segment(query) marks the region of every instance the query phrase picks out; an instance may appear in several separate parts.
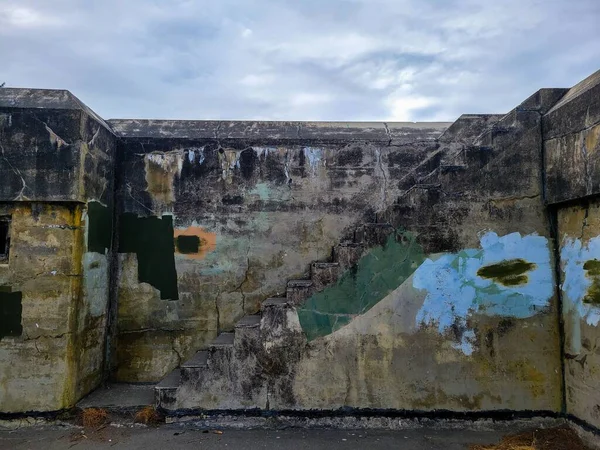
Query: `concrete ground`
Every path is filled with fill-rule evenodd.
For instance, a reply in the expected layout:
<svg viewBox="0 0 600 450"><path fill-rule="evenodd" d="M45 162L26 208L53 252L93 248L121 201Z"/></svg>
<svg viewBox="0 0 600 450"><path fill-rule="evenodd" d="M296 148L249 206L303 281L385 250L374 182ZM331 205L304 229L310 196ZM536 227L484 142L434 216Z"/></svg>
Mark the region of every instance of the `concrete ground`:
<svg viewBox="0 0 600 450"><path fill-rule="evenodd" d="M557 424L526 422L517 423L503 422L468 423L442 426L434 425L395 430L377 430L373 429L351 430L327 429L303 429L295 428L282 430L266 429L243 430L229 429L203 429L193 424L169 424L155 428L138 425L109 425L93 430L68 425L56 426L30 426L7 431L0 431L0 449L4 450L121 449L133 450L201 449L240 449L315 450L360 449L438 450L466 450L473 444L484 444L497 443L505 434Z"/></svg>
<svg viewBox="0 0 600 450"><path fill-rule="evenodd" d="M381 449L432 450L436 449L451 450L468 449L469 444L497 442L503 435L497 431L439 430L424 429L399 431L366 430L356 431L324 430L305 430L295 429L279 431L267 430L225 430L220 434L175 426L165 426L158 428L117 428L109 426L97 432L83 432L77 429L35 428L23 429L10 432L0 432L0 449L12 450L105 449L149 450L154 449L239 449L318 450L353 449L359 447L363 449Z"/></svg>

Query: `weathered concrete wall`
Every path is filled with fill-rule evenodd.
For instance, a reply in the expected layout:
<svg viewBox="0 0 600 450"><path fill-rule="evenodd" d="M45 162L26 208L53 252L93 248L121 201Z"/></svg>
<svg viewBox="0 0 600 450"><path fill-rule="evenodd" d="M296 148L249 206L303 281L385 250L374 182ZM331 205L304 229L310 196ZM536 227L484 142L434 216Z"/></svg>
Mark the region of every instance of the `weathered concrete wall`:
<svg viewBox="0 0 600 450"><path fill-rule="evenodd" d="M296 308L287 309L278 326L289 330L289 338L264 339L265 354L280 346L284 373L265 377L266 389L260 383L250 386L245 398L253 399L251 406L279 409L328 409L342 407L420 410L559 410L561 406L561 385L558 318L551 236L542 196L542 155L541 112L561 94L547 95L537 94L504 117L463 118L464 126L455 126L439 139L441 146L401 181L390 177L388 183L400 184L404 189L394 195L394 204L383 214L398 230L381 245L371 249L349 273ZM209 408L246 407L236 396L218 395L216 388L205 393L199 386L195 405ZM190 390L184 390L181 407L193 407ZM261 321L261 333L270 332ZM245 368L238 375L254 372ZM309 342L297 339L304 334Z"/></svg>
<svg viewBox="0 0 600 450"><path fill-rule="evenodd" d="M598 375L600 368L600 352L598 348L600 313L599 267L600 263L600 203L597 199L588 203L561 208L558 212L558 230L560 238L561 285L562 289L564 329L566 402L567 412L597 427L600 427L600 379Z"/></svg>
<svg viewBox="0 0 600 450"><path fill-rule="evenodd" d="M565 96L544 118L545 149L547 164L547 192L549 203L564 202L557 205L561 284L563 306L566 401L567 412L600 428L600 394L598 396L600 363L597 341L600 336L598 325L600 318L600 293L598 282L600 251L600 203L597 195L600 191L600 173L598 163L598 156L600 148L600 72L597 72L571 89Z"/></svg>
<svg viewBox="0 0 600 450"><path fill-rule="evenodd" d="M435 139L449 124L343 124L145 121L109 121L115 131L122 136L119 195L120 232L117 369L116 379L126 381L155 381L213 339L219 331L228 330L244 315L258 311L260 303L268 297L284 293L288 280L306 275L311 261L328 259L334 244L353 233L357 224L376 222L376 213L383 210L401 190L398 181L413 167L437 149Z"/></svg>
<svg viewBox="0 0 600 450"><path fill-rule="evenodd" d="M97 386L103 375L104 347L109 289L109 274L112 225L114 162L116 139L106 124L66 91L0 89L0 216L11 217L10 257L0 265L0 305L3 319L0 324L0 403L2 412L14 412L55 410L71 406L82 396Z"/></svg>
<svg viewBox="0 0 600 450"><path fill-rule="evenodd" d="M553 204L573 200L600 193L600 123L600 70L572 88L543 118L544 147L545 147L546 196L548 203Z"/></svg>
<svg viewBox="0 0 600 450"><path fill-rule="evenodd" d="M565 336L567 411L598 427L596 332L597 239L600 231L599 179L596 169L600 113L598 72L571 89L542 89L506 115L465 115L452 124L370 124L116 120L105 123L66 91L0 90L0 216L12 217L10 257L0 265L0 360L11 362L0 367L0 403L3 412L65 408L99 383L109 352L115 380L155 382L225 331L211 347L209 359L189 365L170 402L176 408L334 409L338 407L470 411L507 409L560 411L563 392L555 251L559 247ZM285 293L288 280L308 276L312 262L327 260L338 243L365 248L349 271L334 276L325 265L321 277L312 277L316 287L305 299L265 299ZM558 210L558 242L554 242L551 225Z"/></svg>

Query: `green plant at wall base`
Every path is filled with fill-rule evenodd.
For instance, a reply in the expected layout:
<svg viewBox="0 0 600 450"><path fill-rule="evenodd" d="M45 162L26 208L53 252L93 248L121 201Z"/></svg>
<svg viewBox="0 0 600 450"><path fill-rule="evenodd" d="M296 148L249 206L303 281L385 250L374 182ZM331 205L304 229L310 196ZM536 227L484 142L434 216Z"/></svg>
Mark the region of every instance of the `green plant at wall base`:
<svg viewBox="0 0 600 450"><path fill-rule="evenodd" d="M355 268L344 273L335 285L330 286L309 298L306 302L298 311L301 325L309 340L330 334L348 323L355 317L366 312L402 284L416 269L426 259L423 250L411 233L398 229L395 233L389 236L384 246L374 247L364 256L360 260Z"/></svg>

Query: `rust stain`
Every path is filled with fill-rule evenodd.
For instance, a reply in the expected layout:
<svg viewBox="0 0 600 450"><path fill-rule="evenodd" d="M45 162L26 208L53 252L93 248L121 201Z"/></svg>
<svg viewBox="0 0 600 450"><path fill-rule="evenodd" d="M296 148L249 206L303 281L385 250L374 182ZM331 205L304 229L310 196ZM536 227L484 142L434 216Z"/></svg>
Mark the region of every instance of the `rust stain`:
<svg viewBox="0 0 600 450"><path fill-rule="evenodd" d="M153 200L162 204L169 204L175 201L173 187L175 176L180 176L182 165L182 154L179 152L161 153L156 152L144 156L145 170L145 177L147 184L146 191L152 196Z"/></svg>
<svg viewBox="0 0 600 450"><path fill-rule="evenodd" d="M174 238L176 241L179 236L197 236L200 240L199 249L197 253L182 253L178 250L177 245L175 246L176 252L185 256L191 259L202 259L210 252L214 251L216 248L216 233L211 233L200 227L192 226L184 229L174 229Z"/></svg>
<svg viewBox="0 0 600 450"><path fill-rule="evenodd" d="M599 145L598 145L600 138L600 125L597 125L588 131L585 139L585 143L586 149L589 154L593 153L598 150Z"/></svg>

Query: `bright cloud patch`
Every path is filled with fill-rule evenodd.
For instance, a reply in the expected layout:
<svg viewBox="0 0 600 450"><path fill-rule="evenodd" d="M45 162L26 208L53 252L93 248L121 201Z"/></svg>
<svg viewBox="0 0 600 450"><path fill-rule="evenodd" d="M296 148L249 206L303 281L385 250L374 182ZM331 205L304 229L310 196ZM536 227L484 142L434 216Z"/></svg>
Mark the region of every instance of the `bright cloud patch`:
<svg viewBox="0 0 600 450"><path fill-rule="evenodd" d="M418 268L414 275L413 286L418 289L428 291L424 303L416 317L417 325L436 325L440 333L445 333L452 329L462 331L455 346L469 356L473 351L474 331L468 329L467 319L469 315L475 313L493 316L503 316L521 318L531 317L548 305L553 293L553 272L550 261L550 252L546 238L535 235L521 236L518 232L501 237L490 231L480 238L481 249L467 249L455 254L444 255L435 261L428 259Z"/></svg>

